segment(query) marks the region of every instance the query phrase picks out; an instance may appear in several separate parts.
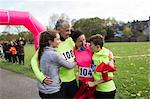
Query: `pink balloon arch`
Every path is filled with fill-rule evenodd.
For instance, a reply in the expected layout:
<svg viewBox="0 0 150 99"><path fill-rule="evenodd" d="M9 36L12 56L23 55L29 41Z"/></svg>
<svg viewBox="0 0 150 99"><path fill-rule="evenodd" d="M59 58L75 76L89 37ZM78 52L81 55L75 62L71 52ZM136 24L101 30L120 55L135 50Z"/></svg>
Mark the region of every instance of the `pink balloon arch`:
<svg viewBox="0 0 150 99"><path fill-rule="evenodd" d="M41 32L46 30L46 29L43 25L38 22L30 13L26 12L18 11L2 10L0 8L0 25L22 25L26 27L30 32L32 32L34 38L34 42L35 48L36 49L38 48L39 38L40 31Z"/></svg>

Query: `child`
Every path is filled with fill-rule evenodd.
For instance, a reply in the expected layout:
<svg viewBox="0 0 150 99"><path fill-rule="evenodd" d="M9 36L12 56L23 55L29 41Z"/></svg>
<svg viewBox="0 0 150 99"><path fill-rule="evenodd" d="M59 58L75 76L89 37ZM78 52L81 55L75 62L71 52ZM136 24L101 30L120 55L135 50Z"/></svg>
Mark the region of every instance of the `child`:
<svg viewBox="0 0 150 99"><path fill-rule="evenodd" d="M61 65L67 68L74 68L72 67L76 66L76 62L69 62L67 61L58 54L54 48L58 48L58 46L60 42L60 37L58 33L58 32L54 31L48 31L42 32L40 36L39 47L38 58L40 65L40 70L46 75L51 78L53 82L52 83L47 85L47 84L44 83L44 84L39 81L38 80L38 84L39 94L42 99L59 98L64 98L64 92L60 90L61 86L61 83L59 75L59 70Z"/></svg>
<svg viewBox="0 0 150 99"><path fill-rule="evenodd" d="M95 65L97 66L103 62L108 64L109 63L112 67L113 63L113 56L111 51L103 47L104 41L103 37L101 36L103 35L97 34L92 36L91 35L90 40L91 48L94 53L92 58L93 60ZM95 72L93 73L94 81L95 82L88 82L88 85L92 87L93 86L97 85L96 88L96 92L94 96L96 98L103 99L107 98L108 99L114 99L116 91L116 88L113 80L105 81L102 80L102 74L99 72ZM113 73L111 72L108 73L109 79L112 79L113 77Z"/></svg>

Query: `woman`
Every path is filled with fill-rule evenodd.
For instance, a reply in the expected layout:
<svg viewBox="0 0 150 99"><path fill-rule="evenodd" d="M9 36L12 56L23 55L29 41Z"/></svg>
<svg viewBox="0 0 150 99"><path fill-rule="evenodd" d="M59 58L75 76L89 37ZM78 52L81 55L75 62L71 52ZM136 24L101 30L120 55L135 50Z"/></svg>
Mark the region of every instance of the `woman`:
<svg viewBox="0 0 150 99"><path fill-rule="evenodd" d="M93 62L92 60L93 54L93 52L91 48L90 43L87 43L86 40L84 33L81 32L81 31L75 30L77 31L72 31L71 36L73 40L75 43L74 53L78 67L78 74L79 86L81 87L81 85L86 84L88 84L89 87L91 87L91 88L87 88L91 90L91 94L87 96L89 97L87 98L92 98L93 93L95 85L91 85L91 81L92 83L94 79L92 74L94 73L91 73L95 70L96 66ZM113 57L112 54L112 53L110 50L109 53L107 57L109 57L110 61L109 64L111 64L113 60L111 57ZM79 94L78 95L82 93L78 93L75 95ZM79 89L83 90L81 88Z"/></svg>
<svg viewBox="0 0 150 99"><path fill-rule="evenodd" d="M84 33L80 32L82 31L74 30L76 31L72 31L71 36L73 40L75 43L74 53L78 67L78 74L79 86L81 86L83 82L84 84L89 81L93 81L93 79L92 72L93 72L92 68L94 65L92 63L92 55L93 55L90 49L90 44L86 42L86 39Z"/></svg>
<svg viewBox="0 0 150 99"><path fill-rule="evenodd" d="M41 83L39 80L38 83L39 94L42 99L57 98L64 98L64 94L62 93L65 93L60 90L61 86L61 83L59 75L59 70L60 66L63 66L67 68L73 68L76 64L76 62L69 62L64 59L58 54L54 48L58 48L58 46L60 42L60 38L59 33L53 30L52 31L48 31L42 32L40 36L39 47L38 58L40 66L41 71L46 75L51 78L53 82L50 84Z"/></svg>
<svg viewBox="0 0 150 99"><path fill-rule="evenodd" d="M55 28L59 33L60 34L60 38L61 42L56 50L63 58L70 62L73 62L75 57L74 56L73 52L74 46L75 46L73 41L71 37L69 37L70 33L71 33L70 31L70 27L69 22L65 20L59 19L56 23ZM61 88L65 94L66 97L64 98L72 99L72 98L74 94L75 92L76 94L77 88L78 90L76 79L74 68L70 69L65 68L62 66L59 73L61 81L62 81ZM32 59L31 60L31 65L34 73L38 80L46 84L51 84L52 80L44 75L39 69L38 66L39 66L38 61L38 50L34 55Z"/></svg>

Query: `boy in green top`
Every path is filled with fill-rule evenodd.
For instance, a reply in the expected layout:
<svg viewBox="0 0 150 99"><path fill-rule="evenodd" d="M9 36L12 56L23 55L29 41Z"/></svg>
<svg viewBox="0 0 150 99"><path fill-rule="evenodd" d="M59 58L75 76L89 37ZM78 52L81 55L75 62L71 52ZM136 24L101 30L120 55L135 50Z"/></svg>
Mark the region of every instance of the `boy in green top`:
<svg viewBox="0 0 150 99"><path fill-rule="evenodd" d="M91 88L92 87L96 85L96 92L94 96L96 98L103 99L107 98L108 99L114 99L116 91L116 89L113 79L112 81L113 77L113 73L111 72L108 73L109 79L110 80L106 81L102 80L102 73L98 72L94 72L93 74L94 80L94 82L88 82L88 84ZM95 65L97 66L103 62L107 64L111 64L109 65L114 66L113 63L114 65L113 60L113 55L111 51L103 47L104 41L103 37L101 36L103 35L97 34L92 36L91 35L90 40L91 48L94 53L92 58L94 62Z"/></svg>
<svg viewBox="0 0 150 99"><path fill-rule="evenodd" d="M57 21L55 28L59 33L60 34L60 38L61 42L56 50L57 52L63 56L63 58L67 60L68 61L73 62L74 60L73 50L74 46L75 46L73 41L72 38L69 37L70 33L70 27L69 22L61 19ZM74 69L67 69L63 67L61 67L59 72L61 81L62 81L61 87L61 91L64 92L65 95L66 96L61 98L73 98L73 96L76 92L78 88L77 86L76 77L74 71ZM48 77L45 76L47 75L43 75L42 71L41 73L38 67L38 54L36 51L36 53L33 57L31 61L31 65L34 72L37 78L37 79L46 84L50 84L54 82Z"/></svg>

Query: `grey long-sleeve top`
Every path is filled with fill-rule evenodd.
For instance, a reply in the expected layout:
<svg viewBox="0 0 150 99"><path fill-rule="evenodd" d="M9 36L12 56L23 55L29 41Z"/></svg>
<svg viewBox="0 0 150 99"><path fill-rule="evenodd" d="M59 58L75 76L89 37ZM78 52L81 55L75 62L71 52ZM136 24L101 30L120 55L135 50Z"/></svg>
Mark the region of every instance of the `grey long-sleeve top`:
<svg viewBox="0 0 150 99"><path fill-rule="evenodd" d="M53 80L53 83L48 85L44 84L42 84L39 80L38 83L38 87L39 91L41 91L43 93L47 94L51 94L59 91L61 86L60 87L61 83L59 75L59 70L60 66L63 66L69 69L69 68L73 68L76 64L76 62L69 62L62 58L63 57L59 55L54 48L50 47L47 47L45 48L40 60L40 68L43 73L48 76Z"/></svg>

